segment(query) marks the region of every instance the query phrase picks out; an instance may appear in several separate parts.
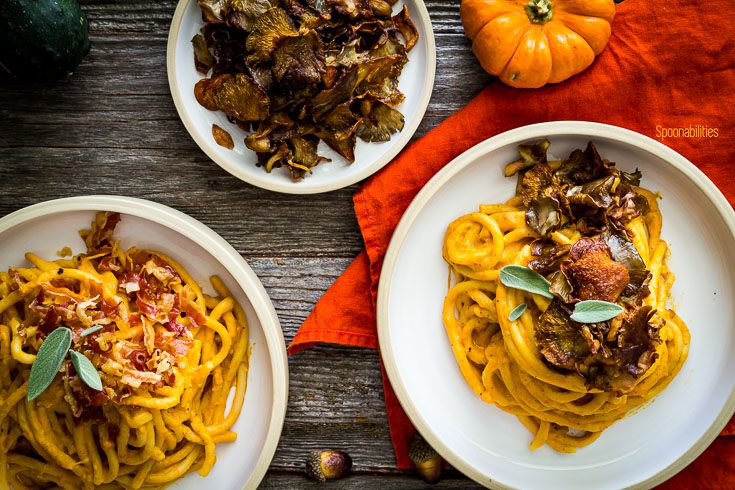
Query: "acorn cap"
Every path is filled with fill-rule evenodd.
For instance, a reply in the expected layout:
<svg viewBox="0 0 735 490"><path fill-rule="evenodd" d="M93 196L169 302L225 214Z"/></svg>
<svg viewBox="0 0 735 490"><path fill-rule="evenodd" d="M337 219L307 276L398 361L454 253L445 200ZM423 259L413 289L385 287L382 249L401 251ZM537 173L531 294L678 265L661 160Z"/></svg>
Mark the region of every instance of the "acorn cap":
<svg viewBox="0 0 735 490"><path fill-rule="evenodd" d="M443 471L444 462L440 455L425 441L421 435L417 433L411 442L409 448L409 457L416 467L417 471L423 480L429 483L433 483L438 482Z"/></svg>
<svg viewBox="0 0 735 490"><path fill-rule="evenodd" d="M345 452L334 450L326 450L322 451L314 450L309 453L306 464L306 472L308 476L322 483L326 482L327 479L336 479L340 478L348 473L352 466L352 461L350 456Z"/></svg>
<svg viewBox="0 0 735 490"><path fill-rule="evenodd" d="M417 465L437 456L438 454L425 440L421 435L417 433L412 440L409 447L409 457L414 464Z"/></svg>

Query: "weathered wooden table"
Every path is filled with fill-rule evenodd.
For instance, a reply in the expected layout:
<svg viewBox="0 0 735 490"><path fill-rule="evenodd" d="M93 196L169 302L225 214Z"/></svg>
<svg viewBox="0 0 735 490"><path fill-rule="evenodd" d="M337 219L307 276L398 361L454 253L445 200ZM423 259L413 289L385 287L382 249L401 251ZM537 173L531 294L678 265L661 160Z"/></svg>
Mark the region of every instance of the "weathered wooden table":
<svg viewBox="0 0 735 490"><path fill-rule="evenodd" d="M24 86L0 80L0 215L49 199L86 194L119 194L149 199L179 209L213 228L240 252L262 280L277 309L287 344L323 293L361 250L362 240L351 205L357 186L315 196L293 196L268 192L239 181L210 161L191 139L177 116L168 88L165 62L167 34L177 1L87 0L80 2L90 18L92 50L72 78L52 84ZM290 358L290 400L282 439L262 488L316 487L303 474L305 456L311 449L338 448L349 452L355 461L351 477L330 483L329 488L416 488L425 486L413 473L396 471L384 406L378 354L370 350L321 345ZM490 79L474 60L460 24L457 0L430 0L426 2L433 21L437 47L437 74L433 96L425 117L414 138L418 138L469 101ZM475 484L451 470L436 488L471 488Z"/></svg>

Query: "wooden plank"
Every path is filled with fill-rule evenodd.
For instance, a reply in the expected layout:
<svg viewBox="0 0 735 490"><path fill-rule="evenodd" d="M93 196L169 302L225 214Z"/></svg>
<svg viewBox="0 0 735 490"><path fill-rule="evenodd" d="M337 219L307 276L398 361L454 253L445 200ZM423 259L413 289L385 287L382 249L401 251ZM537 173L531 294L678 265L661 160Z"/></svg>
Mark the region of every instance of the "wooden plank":
<svg viewBox="0 0 735 490"><path fill-rule="evenodd" d="M341 479L328 481L329 490L373 489L382 488L394 490L423 489L439 490L472 489L478 489L483 488L455 471L448 471L438 483L430 486L422 481L412 472L404 472L396 474L363 474L355 472ZM286 472L269 472L260 487L261 490L274 489L307 489L326 488L323 485L311 480L302 474Z"/></svg>
<svg viewBox="0 0 735 490"><path fill-rule="evenodd" d="M292 196L263 191L241 182L216 166L197 150L193 152L179 149L159 150L104 148L22 148L0 148L0 213L4 215L19 208L44 200L75 195L92 194L121 194L149 199L174 207L200 220L218 232L248 259L256 257L327 257L352 258L360 251L362 241L355 219L351 200L355 187L315 196Z"/></svg>
<svg viewBox="0 0 735 490"><path fill-rule="evenodd" d="M351 259L322 258L298 258L250 259L249 263L264 285L278 313L287 343L291 340L318 300L326 290L350 263ZM299 359L298 364L307 364L307 366L297 366L310 374L326 376L331 375L319 369L329 363L326 359L322 360L320 356L313 358L304 358L305 354L293 358L294 362ZM312 373L308 363L319 359L318 368ZM350 352L362 353L363 349L350 349ZM372 364L369 369L375 369Z"/></svg>
<svg viewBox="0 0 735 490"><path fill-rule="evenodd" d="M332 448L344 450L351 454L357 471L392 470L395 464L385 412L378 352L372 350L325 345L302 352L290 358L290 395L285 427L272 467L284 470L300 471L308 451ZM350 260L314 259L257 259L249 262L262 281L274 303L288 343L311 310L315 302L348 264Z"/></svg>

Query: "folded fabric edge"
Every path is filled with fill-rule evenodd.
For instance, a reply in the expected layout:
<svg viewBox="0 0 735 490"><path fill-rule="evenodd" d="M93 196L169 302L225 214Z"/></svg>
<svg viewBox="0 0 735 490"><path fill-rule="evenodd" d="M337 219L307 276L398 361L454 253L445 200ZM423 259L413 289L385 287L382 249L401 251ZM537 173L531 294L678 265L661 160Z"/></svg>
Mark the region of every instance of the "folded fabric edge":
<svg viewBox="0 0 735 490"><path fill-rule="evenodd" d="M377 337L333 329L313 329L301 334L299 331L287 348L288 355L292 355L320 344L331 344L373 349L378 349L378 344ZM329 338L329 340L324 339Z"/></svg>
<svg viewBox="0 0 735 490"><path fill-rule="evenodd" d="M288 353L293 354L319 343L330 343L378 349L378 341L375 329L375 314L370 295L369 265L366 252L363 250L327 290L299 329L288 347Z"/></svg>

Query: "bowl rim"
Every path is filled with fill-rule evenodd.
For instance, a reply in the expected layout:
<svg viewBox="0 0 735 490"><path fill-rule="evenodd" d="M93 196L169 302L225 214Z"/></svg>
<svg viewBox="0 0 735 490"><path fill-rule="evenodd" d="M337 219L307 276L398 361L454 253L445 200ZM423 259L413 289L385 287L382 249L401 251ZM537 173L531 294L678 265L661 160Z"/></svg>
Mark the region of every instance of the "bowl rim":
<svg viewBox="0 0 735 490"><path fill-rule="evenodd" d="M251 302L265 337L273 376L273 397L270 421L265 442L253 470L243 488L256 488L264 476L274 455L283 428L288 398L288 365L284 338L276 311L263 285L242 256L222 237L204 224L182 212L162 204L138 198L113 195L88 195L44 201L21 209L0 218L0 234L14 227L34 219L51 214L76 211L112 211L145 219L179 232L203 248L229 272Z"/></svg>
<svg viewBox="0 0 735 490"><path fill-rule="evenodd" d="M376 160L353 174L341 176L335 171L335 177L326 178L324 183L314 183L304 180L297 182L282 183L269 181L258 174L250 174L242 170L240 164L233 159L221 158L214 150L214 142L198 136L191 114L185 108L176 74L176 48L184 15L192 0L179 0L171 22L167 43L166 60L169 88L178 114L189 134L199 147L209 158L226 171L237 178L254 186L276 192L291 194L314 194L327 192L343 188L367 178L385 166L408 144L423 119L433 92L436 69L436 51L434 34L430 16L423 0L412 0L416 8L417 18L413 20L422 27L427 45L427 50L425 63L426 71L416 113L391 142L390 148Z"/></svg>
<svg viewBox="0 0 735 490"><path fill-rule="evenodd" d="M723 194L705 174L687 159L669 147L645 135L617 126L593 122L568 120L541 123L524 126L504 132L480 142L455 158L432 177L415 197L401 218L393 234L384 259L378 289L376 318L381 357L390 381L402 407L418 431L450 464L480 484L495 489L511 489L515 487L497 481L474 466L464 461L461 456L450 449L432 429L411 401L405 384L399 373L391 343L388 309L393 272L401 249L414 222L430 199L451 179L469 165L488 153L501 147L535 138L547 137L552 140L559 136L582 136L612 140L638 148L659 158L678 170L704 193L715 207L735 241L735 212ZM693 461L709 446L722 430L735 411L735 388L711 426L693 445L671 464L654 475L627 488L636 489L653 487L672 477Z"/></svg>

